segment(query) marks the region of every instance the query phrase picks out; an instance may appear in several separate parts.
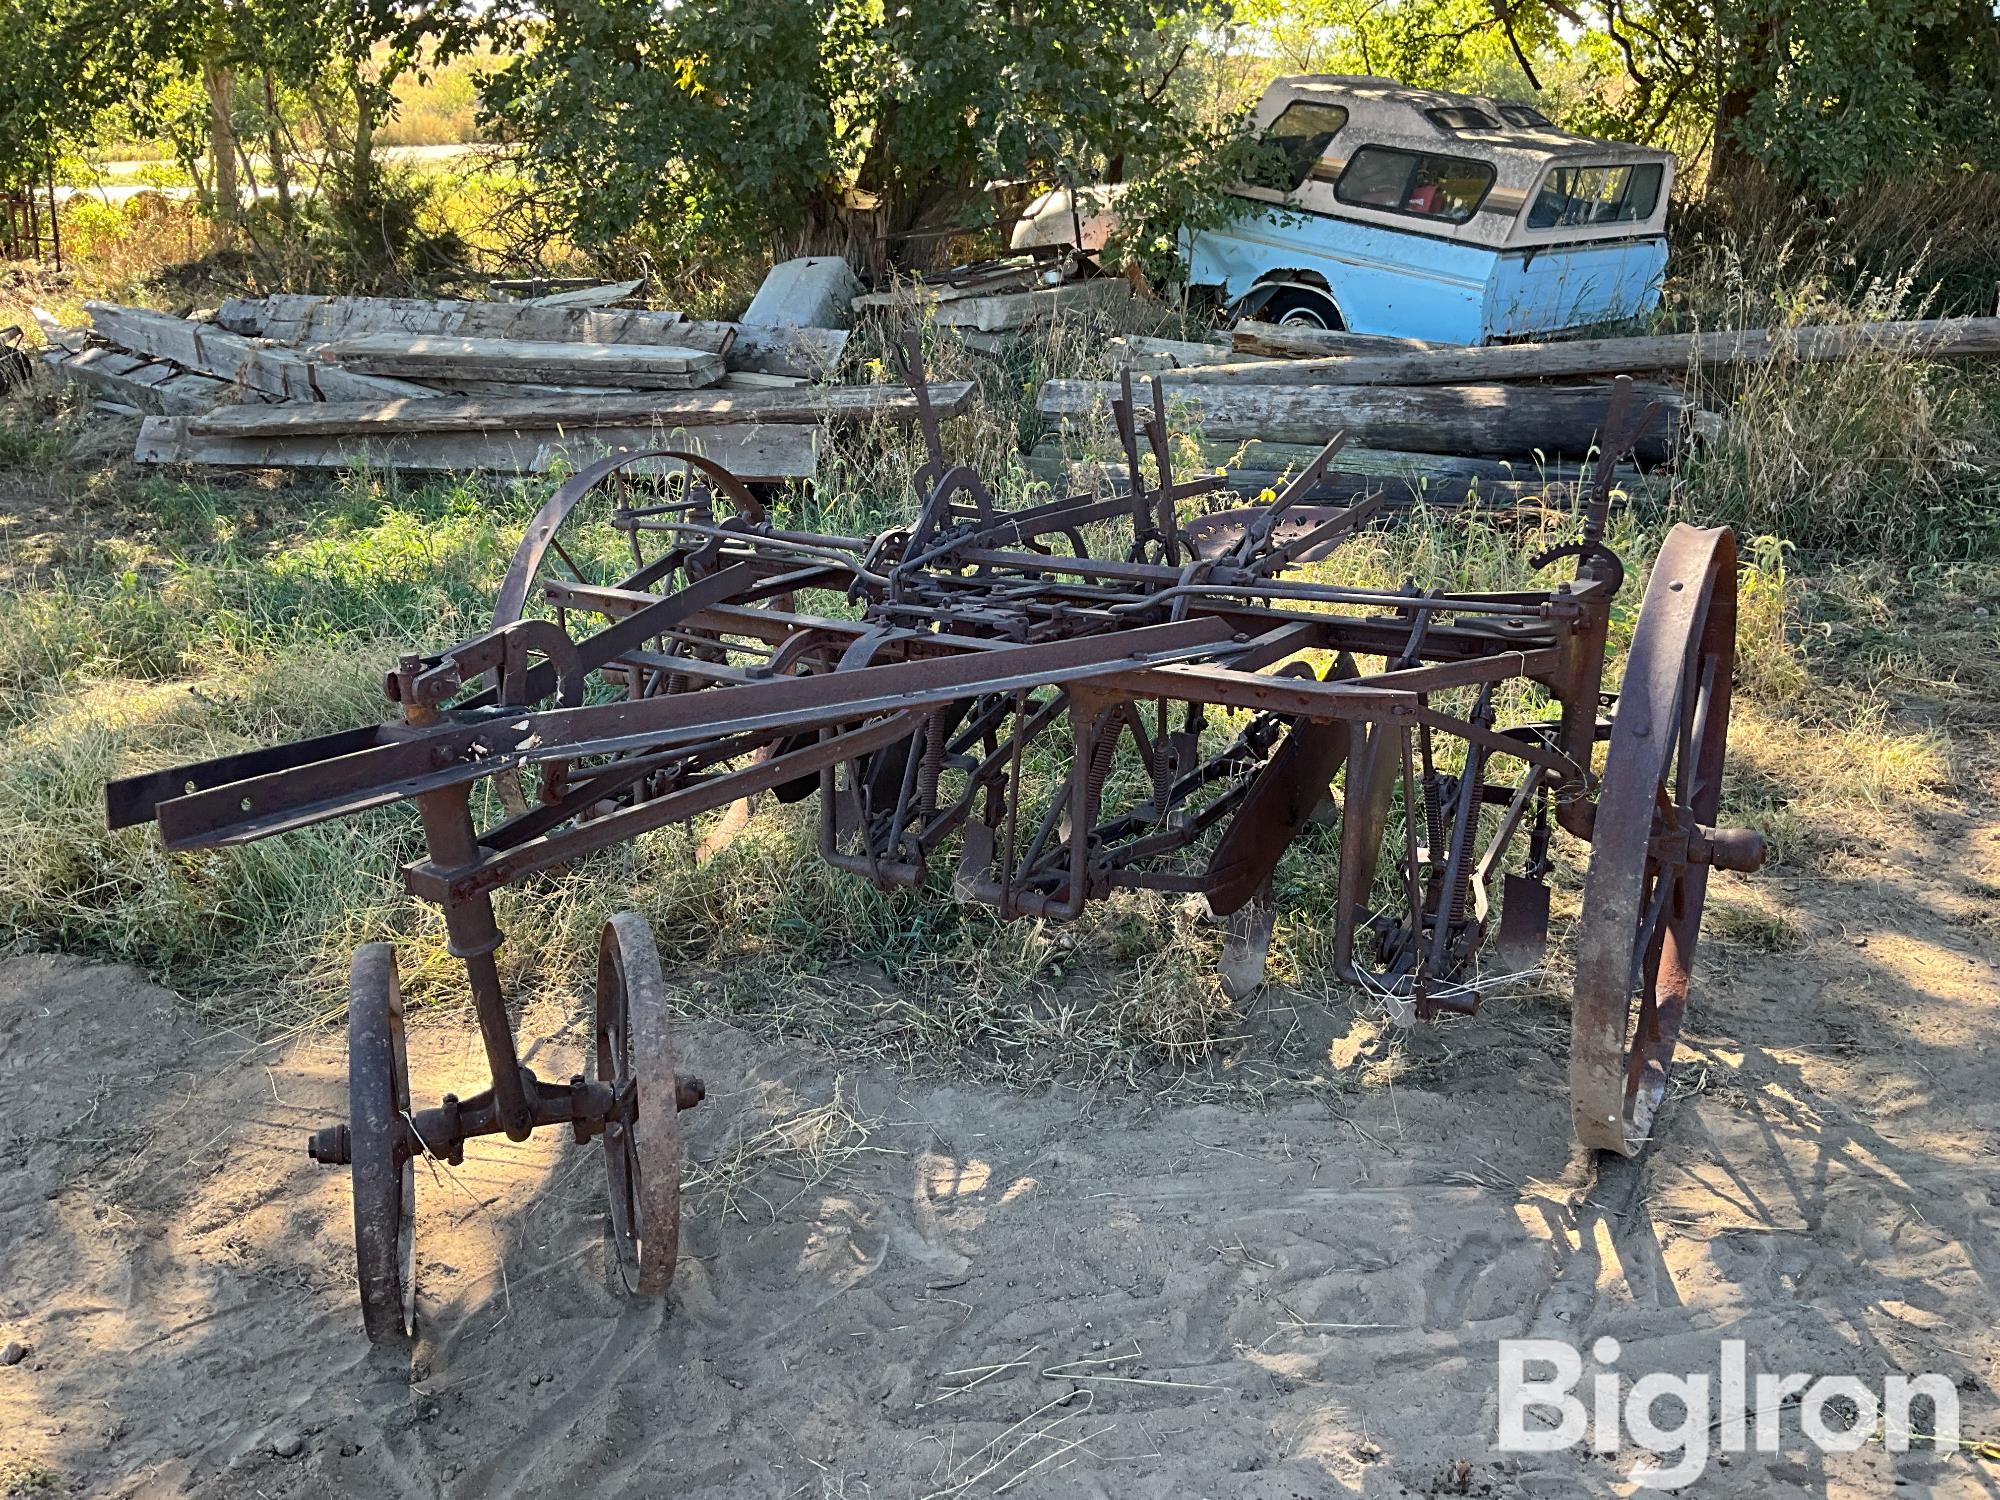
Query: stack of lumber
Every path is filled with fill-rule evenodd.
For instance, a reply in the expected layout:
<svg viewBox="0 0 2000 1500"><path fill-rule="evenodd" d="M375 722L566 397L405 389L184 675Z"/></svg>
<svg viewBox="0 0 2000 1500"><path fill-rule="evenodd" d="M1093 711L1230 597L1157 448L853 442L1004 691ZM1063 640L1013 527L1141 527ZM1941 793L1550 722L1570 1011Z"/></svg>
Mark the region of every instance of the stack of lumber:
<svg viewBox="0 0 2000 1500"><path fill-rule="evenodd" d="M1867 356L1938 359L2000 354L2000 317L1959 319L1715 332L1473 347L1246 323L1231 331L1232 353L1218 359L1212 345L1129 339L1125 343L1156 370L1177 426L1199 429L1204 438L1234 443L1318 445L1343 432L1349 443L1336 468L1366 472L1359 450L1483 457L1533 469L1538 482L1591 458L1609 408L1612 376L1633 375L1643 416L1632 453L1642 465L1671 457L1706 414L1669 377L1705 367ZM1097 452L1116 385L1105 381L1051 380L1042 389L1037 408L1069 432L1094 432Z"/></svg>
<svg viewBox="0 0 2000 1500"><path fill-rule="evenodd" d="M343 467L354 463L441 470L484 468L536 472L585 461L600 453L664 447L693 448L756 483L806 478L815 471L822 427L831 422L915 419L915 402L902 387L825 385L845 349L845 330L691 320L680 313L605 307L633 287L573 288L526 303L290 295L231 299L207 318L180 318L144 309L91 302L91 341L54 343L44 358L56 373L120 408L147 414L134 452L137 462L257 466ZM971 387L957 384L933 392L941 413L963 409Z"/></svg>

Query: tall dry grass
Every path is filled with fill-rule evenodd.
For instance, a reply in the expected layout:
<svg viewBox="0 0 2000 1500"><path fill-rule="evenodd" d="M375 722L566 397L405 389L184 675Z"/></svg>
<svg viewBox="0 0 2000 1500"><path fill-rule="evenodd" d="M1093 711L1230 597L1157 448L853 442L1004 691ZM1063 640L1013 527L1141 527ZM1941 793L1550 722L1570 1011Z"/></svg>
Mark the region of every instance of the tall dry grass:
<svg viewBox="0 0 2000 1500"><path fill-rule="evenodd" d="M1764 364L1689 368L1688 392L1725 421L1721 437L1697 447L1684 466L1682 495L1690 509L1751 535L1772 533L1810 551L1862 551L1885 557L1968 558L1991 552L2000 531L2000 372L1988 361L1958 361L1880 351L1815 364L1784 360ZM1854 262L1808 233L1750 239L1733 230L1694 241L1677 258L1669 288L1668 319L1695 329L1772 328L1937 316L1943 295L1920 257L1894 275L1857 272Z"/></svg>

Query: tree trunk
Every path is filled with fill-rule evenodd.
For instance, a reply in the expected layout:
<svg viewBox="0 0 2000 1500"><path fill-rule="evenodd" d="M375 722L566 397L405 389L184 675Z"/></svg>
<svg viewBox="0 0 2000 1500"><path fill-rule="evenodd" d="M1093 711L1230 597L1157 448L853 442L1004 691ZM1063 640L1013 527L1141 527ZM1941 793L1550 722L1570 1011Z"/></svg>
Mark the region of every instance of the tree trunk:
<svg viewBox="0 0 2000 1500"><path fill-rule="evenodd" d="M374 165L372 156L374 126L372 100L359 74L358 64L354 70L353 83L356 106L356 121L348 174L350 197L358 204L368 201L372 197Z"/></svg>
<svg viewBox="0 0 2000 1500"><path fill-rule="evenodd" d="M1609 404L1606 387L1541 387L1495 384L1443 386L1296 386L1207 382L1199 368L1161 377L1166 397L1191 409L1186 425L1198 425L1205 439L1320 444L1343 432L1356 446L1453 455L1530 456L1581 462L1599 438ZM1640 384L1636 391L1649 415L1635 454L1641 463L1659 462L1677 445L1684 400L1666 386ZM1036 410L1049 418L1100 418L1120 392L1114 383L1060 378L1043 383Z"/></svg>
<svg viewBox="0 0 2000 1500"><path fill-rule="evenodd" d="M202 76L210 107L209 146L214 169L213 201L217 218L233 222L240 214L240 193L237 166L238 148L232 118L234 73L227 65L212 56L203 63Z"/></svg>
<svg viewBox="0 0 2000 1500"><path fill-rule="evenodd" d="M1737 57L1721 59L1718 69L1723 87L1719 90L1714 135L1712 176L1718 183L1740 176L1753 161L1742 139L1741 128L1758 95L1770 86L1771 56L1776 24L1767 17L1756 24L1742 40ZM1719 45L1725 45L1719 26L1716 33Z"/></svg>
<svg viewBox="0 0 2000 1500"><path fill-rule="evenodd" d="M287 164L282 141L282 123L279 114L273 77L267 69L262 76L267 122L267 147L280 214L288 220L292 217L291 189Z"/></svg>

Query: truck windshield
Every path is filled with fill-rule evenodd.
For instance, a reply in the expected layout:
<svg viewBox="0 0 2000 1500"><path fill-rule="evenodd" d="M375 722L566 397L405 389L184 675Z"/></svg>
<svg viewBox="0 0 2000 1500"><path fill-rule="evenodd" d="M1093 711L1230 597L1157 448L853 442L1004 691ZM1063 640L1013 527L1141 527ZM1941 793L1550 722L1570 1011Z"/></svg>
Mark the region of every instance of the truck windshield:
<svg viewBox="0 0 2000 1500"><path fill-rule="evenodd" d="M1257 185L1292 192L1303 186L1334 137L1347 122L1348 112L1343 106L1296 101L1285 108L1260 137L1264 144L1277 149L1267 171L1258 173Z"/></svg>
<svg viewBox="0 0 2000 1500"><path fill-rule="evenodd" d="M1610 166L1553 167L1548 171L1528 215L1527 226L1532 229L1587 227L1607 224L1639 222L1650 218L1657 205L1662 179L1662 167L1656 163Z"/></svg>

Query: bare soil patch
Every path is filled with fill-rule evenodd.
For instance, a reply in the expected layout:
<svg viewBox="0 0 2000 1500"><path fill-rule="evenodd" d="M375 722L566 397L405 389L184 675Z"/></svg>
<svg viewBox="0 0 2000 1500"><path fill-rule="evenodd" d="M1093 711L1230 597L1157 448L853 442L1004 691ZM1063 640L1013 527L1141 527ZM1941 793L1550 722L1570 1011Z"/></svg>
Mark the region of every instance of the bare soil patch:
<svg viewBox="0 0 2000 1500"><path fill-rule="evenodd" d="M1676 1099L1649 1156L1596 1169L1569 1156L1562 1065L1522 1010L1416 1037L1401 1081L1268 1108L914 1081L813 1046L769 1043L717 1022L686 1022L682 1047L711 1094L687 1125L691 1186L681 1275L666 1305L629 1303L610 1282L596 1147L475 1143L463 1167L420 1180L421 1339L407 1355L369 1350L360 1337L344 1176L307 1161L303 1133L342 1111L342 1047L325 1033L268 1045L199 1031L173 997L132 970L34 954L0 963L0 1337L28 1348L0 1377L0 1470L16 1488L118 1496L599 1495L1553 1495L1627 1493L1639 1453L1508 1455L1494 1451L1496 1341L1524 1335L1622 1341L1621 1372L1713 1370L1720 1338L1747 1339L1754 1371L1946 1373L1959 1383L1967 1438L1992 1437L2000 1420L2000 1112L1989 1065L2000 1031L1993 895L2000 887L2000 808L1983 781L1959 804L1823 875L1763 878L1800 945L1771 955L1716 945ZM1789 1426L1785 1453L1712 1462L1702 1494L1992 1494L2000 1476L1968 1454L1813 1454ZM425 1097L483 1078L470 1030L435 1013L414 1026L412 1079ZM558 1077L578 1065L582 1025L552 1005L524 1018L533 1067ZM1340 1000L1308 1003L1338 1058L1374 1047L1371 1024Z"/></svg>

